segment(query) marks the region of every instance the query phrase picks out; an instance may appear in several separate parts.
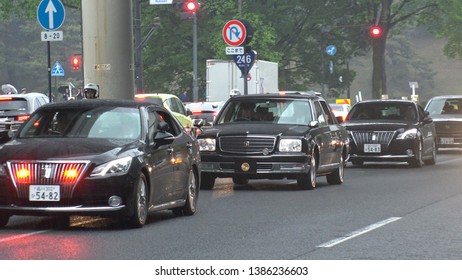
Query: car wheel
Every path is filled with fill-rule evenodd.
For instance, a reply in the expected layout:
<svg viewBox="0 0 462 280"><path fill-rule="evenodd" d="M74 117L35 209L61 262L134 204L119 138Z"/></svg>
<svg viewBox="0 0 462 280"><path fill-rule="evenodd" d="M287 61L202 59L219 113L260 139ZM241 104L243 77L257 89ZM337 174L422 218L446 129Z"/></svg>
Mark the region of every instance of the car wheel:
<svg viewBox="0 0 462 280"><path fill-rule="evenodd" d="M9 221L10 215L2 214L0 214L0 228L1 228L5 227L8 223Z"/></svg>
<svg viewBox="0 0 462 280"><path fill-rule="evenodd" d="M182 207L172 209L172 210L175 215L182 216L184 215L189 216L194 215L196 211L197 204L199 192L199 190L197 182L197 177L193 169L191 169L189 173L187 189L187 196L185 205Z"/></svg>
<svg viewBox="0 0 462 280"><path fill-rule="evenodd" d="M142 227L146 222L148 213L147 196L147 186L146 179L143 173L141 173L138 180L134 194L134 198L129 206L132 213L132 215L128 217L128 222L130 227L137 228Z"/></svg>
<svg viewBox="0 0 462 280"><path fill-rule="evenodd" d="M436 163L436 158L437 148L435 140L433 140L432 145L431 157L430 159L425 161L425 164L431 165L435 165Z"/></svg>
<svg viewBox="0 0 462 280"><path fill-rule="evenodd" d="M248 184L249 180L245 178L235 177L232 178L234 184L243 185L244 185Z"/></svg>
<svg viewBox="0 0 462 280"><path fill-rule="evenodd" d="M423 166L423 164L424 164L422 159L423 149L422 143L419 139L417 150L415 153L414 158L409 161L408 163L413 167L419 168Z"/></svg>
<svg viewBox="0 0 462 280"><path fill-rule="evenodd" d="M297 179L297 184L300 188L308 190L313 190L316 186L316 173L317 165L315 156L314 151L311 156L310 165L310 169L308 173L301 176Z"/></svg>
<svg viewBox="0 0 462 280"><path fill-rule="evenodd" d="M344 165L345 167L343 156L341 155L340 159L339 166L335 171L331 173L326 176L327 182L330 184L342 184L344 180Z"/></svg>
<svg viewBox="0 0 462 280"><path fill-rule="evenodd" d="M212 189L214 185L215 181L215 177L212 176L208 174L204 173L202 173L201 176L201 189Z"/></svg>

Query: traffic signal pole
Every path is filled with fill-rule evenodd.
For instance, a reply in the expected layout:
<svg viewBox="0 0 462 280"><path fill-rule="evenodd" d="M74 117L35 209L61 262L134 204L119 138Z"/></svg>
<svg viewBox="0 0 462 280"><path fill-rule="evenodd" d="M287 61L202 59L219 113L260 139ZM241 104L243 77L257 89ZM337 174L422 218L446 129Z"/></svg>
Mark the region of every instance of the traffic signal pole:
<svg viewBox="0 0 462 280"><path fill-rule="evenodd" d="M134 49L133 42L132 1L122 0L82 0L82 27L84 79L85 83L95 83L99 85L100 91L100 98L107 99L134 99L135 86L134 77Z"/></svg>

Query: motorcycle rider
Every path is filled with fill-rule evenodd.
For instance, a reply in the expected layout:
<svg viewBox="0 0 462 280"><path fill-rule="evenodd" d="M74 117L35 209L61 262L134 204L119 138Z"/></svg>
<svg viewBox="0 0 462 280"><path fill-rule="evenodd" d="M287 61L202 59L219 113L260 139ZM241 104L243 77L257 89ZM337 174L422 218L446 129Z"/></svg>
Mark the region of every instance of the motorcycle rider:
<svg viewBox="0 0 462 280"><path fill-rule="evenodd" d="M99 92L98 87L96 84L92 83L88 83L84 88L84 98L87 99L95 99L99 98Z"/></svg>

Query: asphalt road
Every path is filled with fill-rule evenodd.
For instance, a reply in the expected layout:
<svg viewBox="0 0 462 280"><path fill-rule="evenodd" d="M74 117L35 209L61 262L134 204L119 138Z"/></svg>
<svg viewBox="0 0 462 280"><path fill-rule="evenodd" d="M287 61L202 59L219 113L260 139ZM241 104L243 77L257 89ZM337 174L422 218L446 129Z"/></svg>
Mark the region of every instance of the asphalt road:
<svg viewBox="0 0 462 280"><path fill-rule="evenodd" d="M367 164L361 168L348 165L345 171L345 182L341 185L328 185L324 176L318 178L318 187L311 191L297 189L296 181L284 180L273 181L263 180L251 181L249 185L235 186L229 179L220 179L213 190L201 190L198 211L193 217L178 217L167 211L150 214L147 225L140 229L120 229L113 220L94 217L73 217L70 228L62 229L53 227L51 218L14 216L6 227L0 230L0 259L7 260L156 260L340 260L446 260L461 259L462 253L462 185L461 181L462 151L443 151L437 154L437 165L414 169L405 164Z"/></svg>

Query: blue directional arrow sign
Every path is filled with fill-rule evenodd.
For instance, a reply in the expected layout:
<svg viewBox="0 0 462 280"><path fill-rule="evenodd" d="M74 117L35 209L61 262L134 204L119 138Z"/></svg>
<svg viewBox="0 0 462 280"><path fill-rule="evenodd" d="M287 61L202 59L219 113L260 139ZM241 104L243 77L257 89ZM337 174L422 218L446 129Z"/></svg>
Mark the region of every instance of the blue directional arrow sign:
<svg viewBox="0 0 462 280"><path fill-rule="evenodd" d="M247 75L250 70L254 64L255 60L255 50L254 52L253 50L249 52L244 54L238 55L233 55L233 59L238 68L240 69L243 75Z"/></svg>
<svg viewBox="0 0 462 280"><path fill-rule="evenodd" d="M47 30L55 30L61 27L64 21L65 17L65 11L64 6L60 0L42 0L37 9L37 17L38 21L43 28Z"/></svg>
<svg viewBox="0 0 462 280"><path fill-rule="evenodd" d="M326 52L327 54L332 56L336 54L337 50L335 46L334 45L330 45L326 47Z"/></svg>

